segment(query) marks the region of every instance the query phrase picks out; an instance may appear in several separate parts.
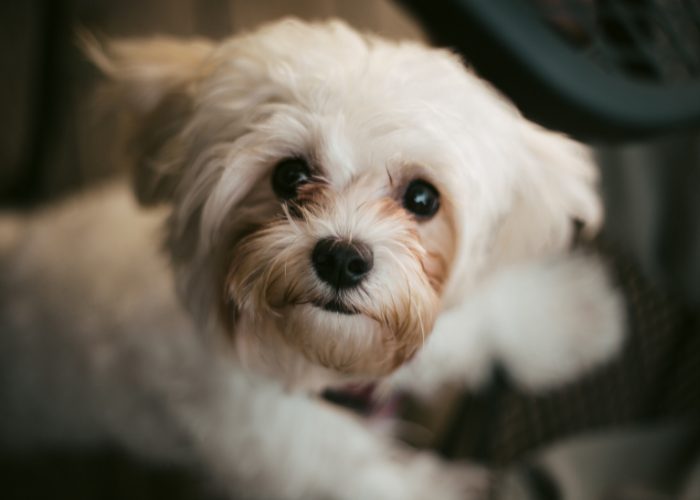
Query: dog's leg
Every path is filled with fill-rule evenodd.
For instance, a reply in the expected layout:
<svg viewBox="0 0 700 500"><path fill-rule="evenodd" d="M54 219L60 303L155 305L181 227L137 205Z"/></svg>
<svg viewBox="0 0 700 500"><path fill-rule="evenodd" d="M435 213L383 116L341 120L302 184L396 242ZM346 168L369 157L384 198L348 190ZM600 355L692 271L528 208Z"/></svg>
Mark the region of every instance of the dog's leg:
<svg viewBox="0 0 700 500"><path fill-rule="evenodd" d="M185 320L176 316L161 329L124 332L91 340L55 330L52 337L29 333L28 338L6 337L0 359L15 359L14 368L2 367L10 387L0 387L3 396L2 429L0 441L26 446L36 444L100 446L109 443L123 447L137 457L194 468L211 477L228 498L289 499L334 499L421 500L432 498L461 500L483 498L488 476L480 469L445 463L430 455L409 452L376 435L347 413L301 394L286 393L278 384L249 375L187 331ZM57 356L61 363L50 362Z"/></svg>
<svg viewBox="0 0 700 500"><path fill-rule="evenodd" d="M469 386L480 385L488 380L496 364L505 369L509 377L522 388L534 390L547 388L569 381L596 365L612 357L620 348L624 335L624 312L621 298L611 285L604 267L595 257L580 255L561 255L504 270L496 274L462 305L441 315L430 338L414 360L396 373L393 380L398 386L426 396L445 383L460 383Z"/></svg>
<svg viewBox="0 0 700 500"><path fill-rule="evenodd" d="M489 480L482 470L463 465L447 464L428 454L419 455L399 448L386 439L376 435L348 414L305 395L286 393L277 385L248 374L203 349L196 339L181 335L175 328L156 335L163 344L162 350L106 344L103 352L74 353L51 342L53 354L68 362L70 357L78 357L71 374L66 372L66 366L41 367L37 362L50 360L50 353L36 344L33 353L25 350L21 358L28 371L15 366L15 404L3 398L2 429L0 441L27 448L32 443L91 447L111 443L127 449L132 455L161 463L177 464L198 470L229 498L284 499L334 499L421 500L432 498L461 500L483 498ZM171 352L177 342L186 352ZM91 362L84 357L93 354L100 358ZM9 422L13 415L22 421ZM80 344L73 348L91 347Z"/></svg>
<svg viewBox="0 0 700 500"><path fill-rule="evenodd" d="M198 460L215 478L219 485L234 493L234 498L312 498L402 500L434 498L451 499L482 498L486 491L487 475L479 469L446 464L431 456L401 450L369 430L357 420L340 410L302 395L285 393L281 388L228 367L212 376L205 394L198 403L181 405L174 410L188 434Z"/></svg>

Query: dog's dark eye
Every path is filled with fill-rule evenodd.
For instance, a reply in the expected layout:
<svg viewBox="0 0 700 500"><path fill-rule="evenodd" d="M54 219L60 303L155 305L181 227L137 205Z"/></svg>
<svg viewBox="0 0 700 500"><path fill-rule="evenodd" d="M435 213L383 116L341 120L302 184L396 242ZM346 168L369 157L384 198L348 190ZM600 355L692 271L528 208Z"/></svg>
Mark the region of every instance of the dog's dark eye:
<svg viewBox="0 0 700 500"><path fill-rule="evenodd" d="M280 199L293 199L297 194L298 188L309 181L311 177L310 168L306 161L300 158L288 158L281 161L275 168L272 178L272 186L275 193Z"/></svg>
<svg viewBox="0 0 700 500"><path fill-rule="evenodd" d="M405 192L403 199L403 206L409 211L421 218L431 218L438 210L440 206L440 198L437 189L432 185L424 180L416 179L409 184Z"/></svg>

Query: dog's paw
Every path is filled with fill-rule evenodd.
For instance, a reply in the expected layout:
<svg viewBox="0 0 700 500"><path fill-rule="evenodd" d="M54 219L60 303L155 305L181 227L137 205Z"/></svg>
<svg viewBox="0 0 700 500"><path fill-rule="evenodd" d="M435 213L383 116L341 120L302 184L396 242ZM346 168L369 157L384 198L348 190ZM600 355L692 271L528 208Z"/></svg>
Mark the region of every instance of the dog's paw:
<svg viewBox="0 0 700 500"><path fill-rule="evenodd" d="M361 498L371 500L423 500L433 498L443 500L478 500L488 498L492 478L485 468L463 463L446 462L426 453L381 463L365 464L364 469L353 485L352 491L348 491L342 498L352 499Z"/></svg>
<svg viewBox="0 0 700 500"><path fill-rule="evenodd" d="M613 357L619 350L623 342L625 329L625 316L622 297L611 284L606 269L598 259L583 255L567 255L512 271L502 278L502 282L493 284L499 289L491 298L499 302L491 318L495 357L517 384L528 389L544 389L568 382L595 366Z"/></svg>

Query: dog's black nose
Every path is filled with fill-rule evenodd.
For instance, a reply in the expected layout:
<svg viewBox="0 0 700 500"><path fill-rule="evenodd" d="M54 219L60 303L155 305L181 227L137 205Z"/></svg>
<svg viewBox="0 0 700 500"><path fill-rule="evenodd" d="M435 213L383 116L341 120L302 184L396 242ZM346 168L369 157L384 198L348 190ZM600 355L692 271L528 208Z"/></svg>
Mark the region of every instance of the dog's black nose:
<svg viewBox="0 0 700 500"><path fill-rule="evenodd" d="M350 288L360 283L373 267L373 255L371 249L366 244L359 242L351 242L329 238L324 238L317 243L312 253L311 260L316 273L320 279L337 289Z"/></svg>

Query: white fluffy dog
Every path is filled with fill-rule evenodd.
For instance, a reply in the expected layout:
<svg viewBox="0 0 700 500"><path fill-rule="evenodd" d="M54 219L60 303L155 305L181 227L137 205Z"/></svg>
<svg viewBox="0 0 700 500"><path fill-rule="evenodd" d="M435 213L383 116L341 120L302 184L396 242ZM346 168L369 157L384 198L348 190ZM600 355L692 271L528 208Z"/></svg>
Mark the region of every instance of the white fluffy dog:
<svg viewBox="0 0 700 500"><path fill-rule="evenodd" d="M362 420L317 398L321 390L365 382L427 394L447 383L476 384L486 379L497 362L523 387L537 389L563 382L613 355L622 341L622 308L600 265L591 258L568 254L575 220L591 235L601 220L595 169L584 147L532 124L449 52L362 35L340 22L309 24L288 19L219 43L162 39L124 41L87 48L92 59L113 80L112 98L132 115L137 197L147 208L138 208L126 186L111 185L28 217L5 215L0 221L0 381L2 441L8 446L115 443L144 458L199 466L235 498L458 499L483 491L485 478L473 468L443 463L426 453L408 451L364 424Z"/></svg>

